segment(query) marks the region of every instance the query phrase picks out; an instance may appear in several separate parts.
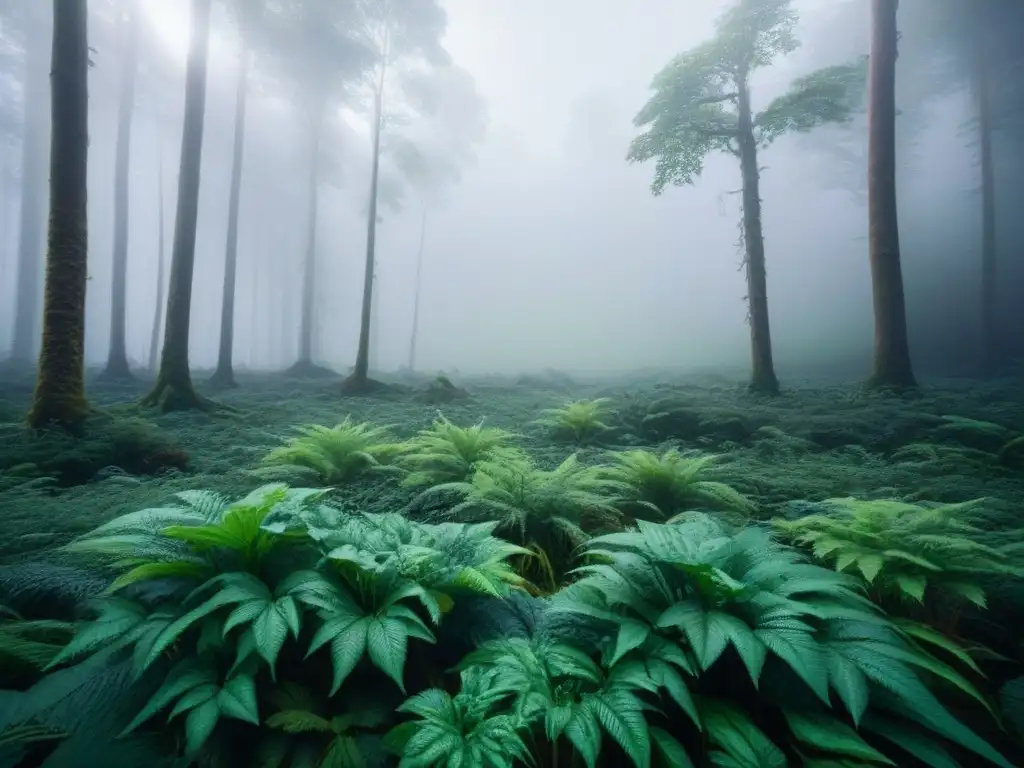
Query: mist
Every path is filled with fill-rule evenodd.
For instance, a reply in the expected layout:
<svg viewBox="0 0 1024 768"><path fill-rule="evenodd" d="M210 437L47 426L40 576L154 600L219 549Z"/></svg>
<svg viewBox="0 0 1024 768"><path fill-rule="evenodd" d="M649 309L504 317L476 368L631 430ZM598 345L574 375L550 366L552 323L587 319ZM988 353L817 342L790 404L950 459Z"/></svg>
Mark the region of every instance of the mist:
<svg viewBox="0 0 1024 768"><path fill-rule="evenodd" d="M424 239L417 361L419 369L506 373L552 368L569 372L611 373L644 368L745 370L750 357L740 231L739 169L734 157L712 153L696 183L651 196L652 165L626 163L633 118L648 97L651 78L676 54L707 40L725 1L634 0L627 11L614 0L446 0L447 25L442 42L460 76L439 90L430 119L407 125L412 140L438 172L414 179L384 159L377 239L372 367L386 371L403 368L409 356L420 237ZM980 328L980 211L969 77L954 55L943 56L922 17L924 0L901 4L899 193L902 254L913 356L921 370L951 374L970 368ZM865 151L864 116L847 124L784 137L761 153L763 214L773 346L781 380L825 371L862 375L869 367L873 324L862 167L843 168L836 147ZM234 354L238 370L279 370L297 360L309 199L305 135L289 85L257 49L250 78L240 216ZM127 355L135 367L146 367L155 316L161 185L167 266L174 226L190 4L184 0L140 0L142 39L131 148L127 323ZM365 105L338 97L323 140L318 209L313 357L321 364L345 372L355 361L366 249L371 133ZM191 367L210 370L217 360L240 39L234 18L217 3L211 32L190 344ZM107 3L91 3L90 40L89 272L86 361L101 367L110 341L115 146L121 61ZM800 49L758 72L753 84L755 109L767 104L801 74L867 54L869 2L798 1ZM996 139L1000 317L1007 356L1022 353L1019 310L1010 311L1022 289L1024 228L1019 219L1020 125L1006 121ZM20 126L14 125L0 148L4 192L0 222L0 350L11 349L18 289ZM19 92L20 67L4 72L11 94Z"/></svg>

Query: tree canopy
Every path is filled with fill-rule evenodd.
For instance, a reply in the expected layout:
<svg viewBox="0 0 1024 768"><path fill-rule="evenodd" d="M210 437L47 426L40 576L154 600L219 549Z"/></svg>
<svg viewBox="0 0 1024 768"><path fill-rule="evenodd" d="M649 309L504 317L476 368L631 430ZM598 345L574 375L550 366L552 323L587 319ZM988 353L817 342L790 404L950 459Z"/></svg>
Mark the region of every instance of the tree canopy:
<svg viewBox="0 0 1024 768"><path fill-rule="evenodd" d="M797 17L788 0L740 0L717 19L713 38L677 56L652 80L653 94L634 120L636 127L647 129L632 141L627 157L630 162L657 161L651 191L658 196L667 186L692 184L701 173L706 156L718 150L737 154L740 128L737 106L740 88L746 88L750 73L773 62L777 57L795 50L798 44L794 33ZM823 124L848 121L860 104L865 82L866 58L850 63L830 66L796 79L788 90L753 117L752 129L759 146L767 146L789 131L805 132Z"/></svg>

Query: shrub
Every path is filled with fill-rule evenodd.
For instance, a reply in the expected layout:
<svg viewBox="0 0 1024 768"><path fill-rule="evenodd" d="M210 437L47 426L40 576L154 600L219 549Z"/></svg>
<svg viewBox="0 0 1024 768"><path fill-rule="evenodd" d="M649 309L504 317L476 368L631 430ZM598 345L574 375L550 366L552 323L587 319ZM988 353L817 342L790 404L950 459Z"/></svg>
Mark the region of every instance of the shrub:
<svg viewBox="0 0 1024 768"><path fill-rule="evenodd" d="M582 400L570 402L561 407L546 409L542 412L542 417L535 421L537 425L548 427L556 438L568 440L577 444L583 444L592 440L611 427L603 420L612 414L607 407L610 398L598 398L591 400Z"/></svg>
<svg viewBox="0 0 1024 768"><path fill-rule="evenodd" d="M613 464L600 470L603 476L628 488L622 495L626 510L636 518L653 517L658 520L664 520L689 509L704 508L736 513L744 518L755 511L754 503L727 484L702 478L709 465L716 460L715 456L683 456L676 448L659 455L644 449L610 453Z"/></svg>
<svg viewBox="0 0 1024 768"><path fill-rule="evenodd" d="M341 485L370 470L386 469L402 450L402 444L388 441L388 427L372 426L367 422L354 422L347 416L343 422L333 427L317 425L305 425L296 428L299 434L265 456L263 462L265 467L282 470L291 475L312 474L316 481L328 485Z"/></svg>
<svg viewBox="0 0 1024 768"><path fill-rule="evenodd" d="M414 486L431 486L444 483L469 481L478 463L503 457L522 455L512 451L508 443L516 436L505 430L494 427L485 427L482 421L470 427L460 427L452 423L442 415L429 428L422 431L407 442L405 451L400 458L400 465L411 470L403 480L403 484Z"/></svg>

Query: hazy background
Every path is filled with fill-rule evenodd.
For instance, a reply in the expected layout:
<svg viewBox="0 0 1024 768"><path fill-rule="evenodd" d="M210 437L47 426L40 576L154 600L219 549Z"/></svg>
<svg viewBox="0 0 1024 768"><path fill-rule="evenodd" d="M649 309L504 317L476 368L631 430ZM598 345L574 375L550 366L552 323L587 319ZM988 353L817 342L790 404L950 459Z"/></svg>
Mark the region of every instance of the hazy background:
<svg viewBox="0 0 1024 768"><path fill-rule="evenodd" d="M486 129L458 183L424 197L408 192L400 210L384 209L378 231L378 367L393 370L406 362L411 324L416 253L423 211L428 211L418 360L421 368L505 372L551 367L568 371L747 366L749 344L738 238L739 168L733 157L712 156L698 185L650 196L651 166L628 166L624 160L635 114L647 99L649 80L673 55L706 39L723 2L707 0L444 0L450 17L445 47L473 77L486 105ZM786 137L761 154L770 307L777 365L781 379L815 368L866 374L872 328L864 201L857 191L860 176L837 166L828 144L846 140L841 129L827 129L815 137ZM921 110L901 117L900 217L914 356L923 368L954 373L972 362L978 312L980 227L968 97L962 80L936 90L928 45L904 26L899 86ZM305 246L307 180L300 129L273 82L260 83L256 72L247 130L241 218L235 358L239 370L288 367L297 356L301 261ZM168 263L173 226L189 16L189 0L140 0L147 10L132 148L128 347L131 360L146 361L153 317L160 167L163 171ZM320 196L317 358L343 372L354 361L363 270L370 147L366 126L357 115L346 114L348 128L335 137L341 170ZM211 367L216 358L230 168L237 53L237 34L223 13L214 12L192 321L192 367ZM90 249L87 356L91 364L105 361L109 331L114 145L119 71L117 51L97 45L91 82ZM801 72L867 52L867 0L801 0L801 50L755 80L755 106L765 104ZM1009 298L1022 296L1021 224L1011 182L1024 169L1013 133L999 150L1001 285ZM7 181L0 207L0 351L11 341L18 227L17 185ZM0 167L20 168L18 144L0 149ZM1006 318L1013 339L1020 321Z"/></svg>

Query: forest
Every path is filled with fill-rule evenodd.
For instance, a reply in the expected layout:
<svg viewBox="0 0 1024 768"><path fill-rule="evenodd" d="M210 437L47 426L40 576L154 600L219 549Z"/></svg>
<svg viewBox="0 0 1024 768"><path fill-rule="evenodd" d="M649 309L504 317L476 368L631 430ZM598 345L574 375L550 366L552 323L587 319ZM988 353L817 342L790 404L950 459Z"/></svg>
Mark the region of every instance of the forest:
<svg viewBox="0 0 1024 768"><path fill-rule="evenodd" d="M945 768L1024 765L1024 339L1022 329L1024 156L1024 4L1014 0L638 0L635 11L609 0L0 0L0 768L619 768Z"/></svg>

